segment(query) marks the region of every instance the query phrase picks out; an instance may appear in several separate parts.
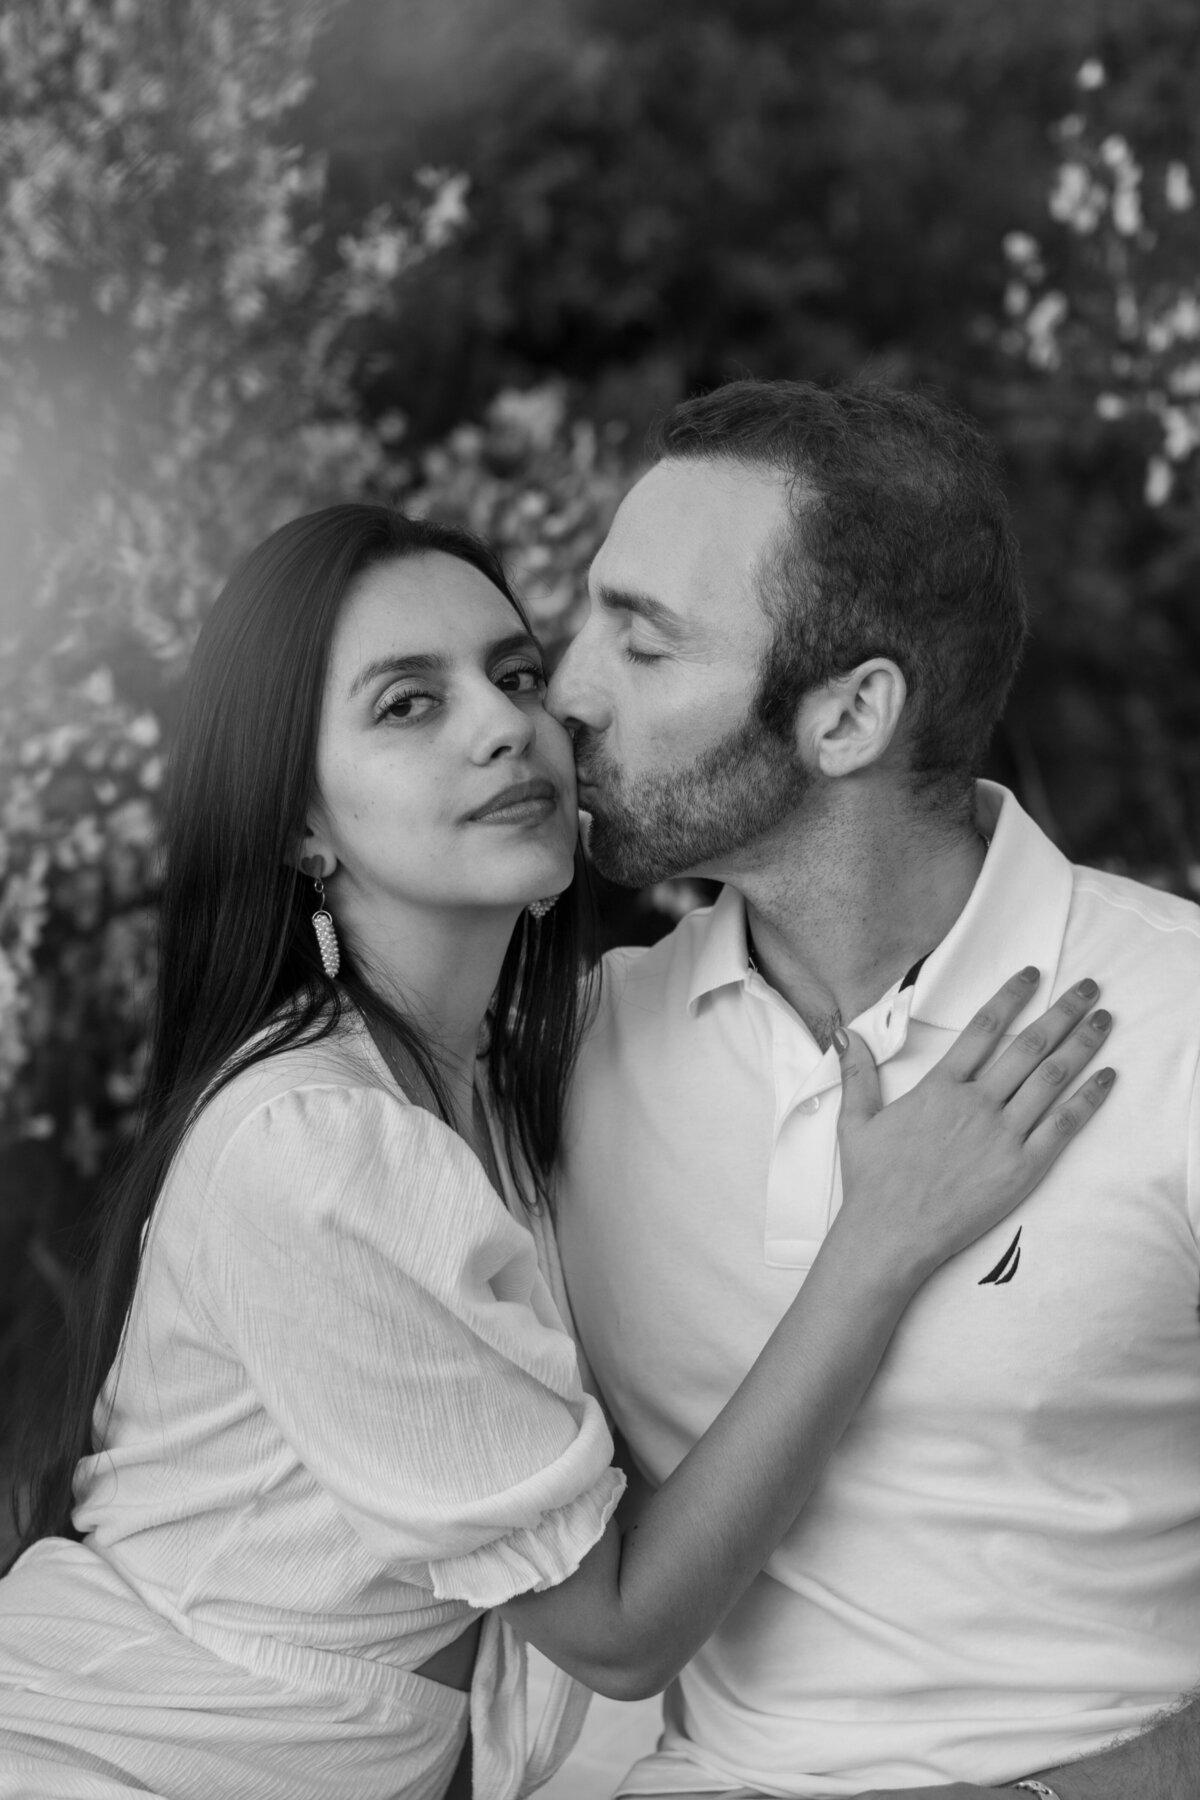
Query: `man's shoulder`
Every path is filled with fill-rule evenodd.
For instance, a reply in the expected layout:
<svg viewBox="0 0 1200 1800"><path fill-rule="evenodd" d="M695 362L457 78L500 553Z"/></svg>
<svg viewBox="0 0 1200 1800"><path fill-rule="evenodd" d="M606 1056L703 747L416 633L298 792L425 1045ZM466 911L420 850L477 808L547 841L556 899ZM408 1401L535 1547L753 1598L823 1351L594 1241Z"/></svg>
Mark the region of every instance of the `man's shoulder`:
<svg viewBox="0 0 1200 1800"><path fill-rule="evenodd" d="M1072 922L1152 956L1163 956L1200 971L1200 907L1189 899L1119 874L1079 865L1073 867Z"/></svg>
<svg viewBox="0 0 1200 1800"><path fill-rule="evenodd" d="M630 1004L639 1010L654 989L665 995L670 990L689 990L696 959L704 942L713 908L708 906L690 911L664 936L651 945L621 946L606 952L602 960L602 992L605 1006L616 1010Z"/></svg>

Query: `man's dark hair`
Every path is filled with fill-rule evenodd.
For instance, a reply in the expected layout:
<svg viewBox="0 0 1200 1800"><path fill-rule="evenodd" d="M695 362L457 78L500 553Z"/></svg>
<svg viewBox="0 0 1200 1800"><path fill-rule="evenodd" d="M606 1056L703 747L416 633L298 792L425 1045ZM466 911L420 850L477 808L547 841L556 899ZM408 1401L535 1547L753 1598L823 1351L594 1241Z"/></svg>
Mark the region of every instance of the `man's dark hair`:
<svg viewBox="0 0 1200 1800"><path fill-rule="evenodd" d="M757 712L770 731L788 738L803 693L879 655L897 662L909 687L903 729L916 786L939 805L965 796L1009 692L1026 631L1026 606L1017 547L993 449L970 419L938 398L863 384L824 388L807 382L739 380L676 406L655 431L650 452L661 459L725 460L777 472L788 482L792 525L770 549L760 573L760 597L776 628L765 659Z"/></svg>

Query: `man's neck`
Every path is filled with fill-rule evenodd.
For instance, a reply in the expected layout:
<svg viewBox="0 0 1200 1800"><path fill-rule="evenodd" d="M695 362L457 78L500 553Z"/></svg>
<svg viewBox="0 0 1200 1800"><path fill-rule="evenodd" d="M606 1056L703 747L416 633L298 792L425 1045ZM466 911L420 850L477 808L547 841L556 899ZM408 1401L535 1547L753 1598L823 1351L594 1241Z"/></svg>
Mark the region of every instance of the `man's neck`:
<svg viewBox="0 0 1200 1800"><path fill-rule="evenodd" d="M986 845L971 821L944 822L890 810L810 821L769 864L727 876L745 897L751 953L762 974L791 1004L823 1049L835 1028L869 1008L945 937L964 908L982 868Z"/></svg>

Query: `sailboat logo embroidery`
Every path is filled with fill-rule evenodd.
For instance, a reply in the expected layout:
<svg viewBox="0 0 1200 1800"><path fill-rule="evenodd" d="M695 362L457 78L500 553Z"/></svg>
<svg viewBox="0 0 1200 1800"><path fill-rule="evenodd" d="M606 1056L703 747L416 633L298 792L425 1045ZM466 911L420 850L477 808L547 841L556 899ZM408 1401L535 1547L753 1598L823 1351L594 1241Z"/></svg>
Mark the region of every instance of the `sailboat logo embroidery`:
<svg viewBox="0 0 1200 1800"><path fill-rule="evenodd" d="M1020 1226L1013 1240L995 1266L979 1281L976 1285L1000 1285L1011 1281L1016 1272L1020 1259L1020 1247L1021 1229Z"/></svg>

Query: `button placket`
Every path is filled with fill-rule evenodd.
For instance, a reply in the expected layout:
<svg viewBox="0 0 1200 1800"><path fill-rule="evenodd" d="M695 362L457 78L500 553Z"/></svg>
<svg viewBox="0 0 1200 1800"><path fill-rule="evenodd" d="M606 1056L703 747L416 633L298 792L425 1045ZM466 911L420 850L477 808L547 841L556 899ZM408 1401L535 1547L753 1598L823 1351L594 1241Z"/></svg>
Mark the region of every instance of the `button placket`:
<svg viewBox="0 0 1200 1800"><path fill-rule="evenodd" d="M829 1225L837 1191L837 1124L839 1095L809 1096L818 1102L817 1110L809 1110L803 1102L792 1108L777 1135L769 1171L763 1259L770 1266L811 1267Z"/></svg>
<svg viewBox="0 0 1200 1800"><path fill-rule="evenodd" d="M808 1268L814 1260L829 1222L836 1149L837 1093L841 1075L835 1055L819 1052L790 1009L771 1008L774 1043L773 1067L775 1080L776 1124L766 1199L763 1254L767 1266Z"/></svg>
<svg viewBox="0 0 1200 1800"><path fill-rule="evenodd" d="M840 1205L842 1194L837 1128L840 1105L840 1065L832 1051L809 1067L803 1080L793 1082L785 1100L782 1073L785 1063L798 1072L799 1058L783 1055L782 1036L791 1016L771 1008L775 1050L776 1131L769 1174L763 1258L768 1265L806 1268L810 1266ZM913 996L912 987L886 997L853 1024L866 1040L879 1066L903 1049L908 1033Z"/></svg>

